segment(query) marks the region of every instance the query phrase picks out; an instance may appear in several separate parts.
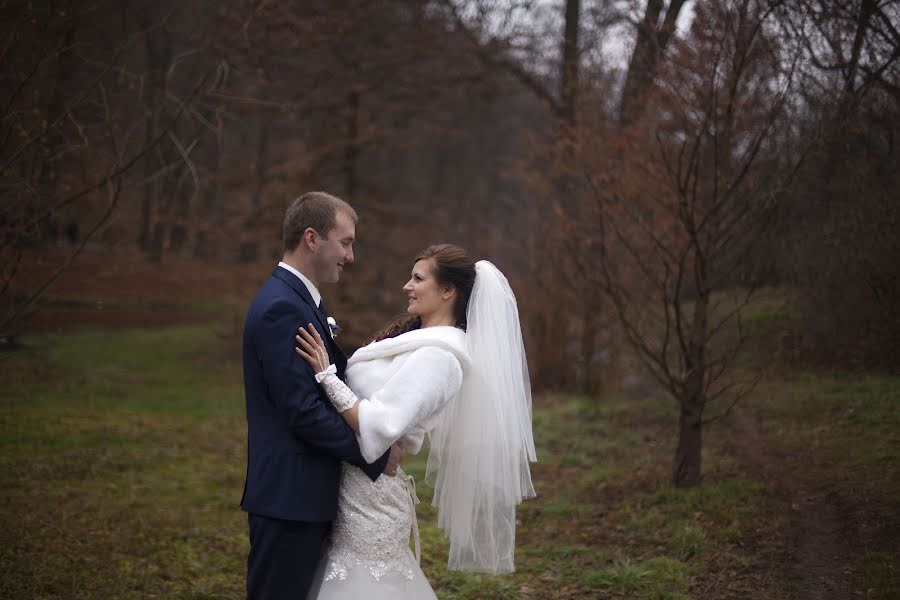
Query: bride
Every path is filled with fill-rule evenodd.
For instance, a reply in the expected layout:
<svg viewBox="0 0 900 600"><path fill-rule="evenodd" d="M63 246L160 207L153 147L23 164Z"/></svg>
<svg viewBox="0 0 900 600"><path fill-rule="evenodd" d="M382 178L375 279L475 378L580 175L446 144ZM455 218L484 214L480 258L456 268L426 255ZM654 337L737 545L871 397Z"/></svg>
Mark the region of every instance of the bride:
<svg viewBox="0 0 900 600"><path fill-rule="evenodd" d="M531 393L515 298L504 275L488 261L474 262L461 247L445 244L429 247L415 259L410 281L403 288L409 296L408 315L382 330L373 342L357 351L348 362L345 385L329 363L322 339L312 325L299 329L297 352L317 371L316 379L357 436L363 457L372 461L397 441L405 453L418 454L427 435L430 445L425 479L434 486L433 504L438 508L438 521L450 543L449 568L497 574L514 571L515 509L521 499L535 496L528 462L536 460L531 425ZM379 477L374 483L359 469L344 463L336 517L330 545L308 598L321 600L357 598L412 599L437 598L419 566L420 549L415 512L416 497L413 479L399 469L396 477ZM415 555L410 549L410 532L414 537Z"/></svg>

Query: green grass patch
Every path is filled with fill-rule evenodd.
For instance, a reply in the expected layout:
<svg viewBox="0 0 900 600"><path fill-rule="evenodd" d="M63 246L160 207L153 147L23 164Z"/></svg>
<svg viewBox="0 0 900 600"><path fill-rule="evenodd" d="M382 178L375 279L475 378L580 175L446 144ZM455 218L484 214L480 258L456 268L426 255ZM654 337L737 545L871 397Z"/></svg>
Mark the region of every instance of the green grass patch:
<svg viewBox="0 0 900 600"><path fill-rule="evenodd" d="M900 530L900 377L875 373L823 372L803 372L762 385L748 400L773 426L767 433L767 442L793 467L806 471L813 468L836 489L852 514L856 537L865 550L853 556L851 562L857 581L869 598L896 598L900 585L896 565L900 564L900 551L894 542L886 540L883 531Z"/></svg>
<svg viewBox="0 0 900 600"><path fill-rule="evenodd" d="M202 313L225 314L234 312L237 308L234 304L218 301L142 301L102 298L87 296L58 296L46 296L41 304L42 310L52 310L56 309L98 311L102 310L113 311L182 311Z"/></svg>
<svg viewBox="0 0 900 600"><path fill-rule="evenodd" d="M897 561L897 556L882 552L874 552L870 551L863 553L858 562L865 588L868 592L867 597L877 600L888 600L900 597L900 566Z"/></svg>
<svg viewBox="0 0 900 600"><path fill-rule="evenodd" d="M0 598L243 598L247 548L246 517L238 508L244 477L246 444L239 346L210 325L147 330L97 331L26 336L24 350L0 354L4 384L0 390L0 479L6 505L0 523ZM404 469L417 479L423 568L441 599L689 598L695 588L705 590L696 597L727 597L727 586L737 578L752 576L759 563L746 543L763 514L764 484L731 475L713 477L701 489L683 490L668 487L675 405L669 399L649 397L631 402L611 395L602 397L537 396L535 400L534 429L539 461L532 469L538 496L518 507L516 573L495 577L447 570L448 544L437 525L431 487L423 483L426 455L404 458ZM887 432L888 407L875 398L842 417L848 427ZM888 562L873 555L867 561L874 578L883 578ZM846 380L828 393L844 397L860 391ZM865 389L888 393L892 386L870 380ZM795 381L792 388L800 397L808 383Z"/></svg>
<svg viewBox="0 0 900 600"><path fill-rule="evenodd" d="M680 561L665 557L658 557L638 562L628 558L617 559L611 566L591 572L585 579L590 587L609 592L622 594L626 597L654 599L671 598L686 598L683 592L687 585L690 567Z"/></svg>
<svg viewBox="0 0 900 600"><path fill-rule="evenodd" d="M813 445L821 451L823 458L838 465L861 471L865 476L860 479L882 485L886 477L893 478L897 475L900 462L900 377L875 374L855 374L843 373L817 374L806 372L786 381L761 386L751 401L772 421L778 423L781 429L773 441L780 450L790 454Z"/></svg>
<svg viewBox="0 0 900 600"><path fill-rule="evenodd" d="M798 314L785 305L779 306L770 306L752 307L741 316L744 324L747 328L749 333L755 334L779 328L782 328L799 318Z"/></svg>

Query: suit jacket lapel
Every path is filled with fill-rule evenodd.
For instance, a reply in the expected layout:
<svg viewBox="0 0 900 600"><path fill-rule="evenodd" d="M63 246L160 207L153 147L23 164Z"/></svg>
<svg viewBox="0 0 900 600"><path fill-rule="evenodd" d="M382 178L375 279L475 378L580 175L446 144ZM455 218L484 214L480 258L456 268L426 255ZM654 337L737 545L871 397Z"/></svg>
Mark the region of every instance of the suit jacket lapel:
<svg viewBox="0 0 900 600"><path fill-rule="evenodd" d="M283 281L297 293L311 308L316 320L314 324L330 349L337 363L338 357L345 363L346 357L342 350L332 337L330 328L318 306L315 303L309 291L304 283L292 273L281 267L276 267L273 273L273 276Z"/></svg>

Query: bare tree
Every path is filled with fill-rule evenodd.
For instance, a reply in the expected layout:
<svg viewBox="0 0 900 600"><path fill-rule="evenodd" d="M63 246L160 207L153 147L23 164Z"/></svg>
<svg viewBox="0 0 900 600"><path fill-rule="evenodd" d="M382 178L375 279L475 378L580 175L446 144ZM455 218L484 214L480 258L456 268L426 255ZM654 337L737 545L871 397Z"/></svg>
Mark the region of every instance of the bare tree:
<svg viewBox="0 0 900 600"><path fill-rule="evenodd" d="M179 169L188 163L188 151L173 132L195 97L205 88L205 78L196 79L182 96L169 89L158 105L143 105L134 85L141 77L127 59L146 30L127 35L107 35L101 27L118 16L117 4L98 4L85 8L72 1L55 6L51 3L8 2L3 5L4 41L0 67L5 82L0 117L0 135L4 141L0 157L0 187L3 199L0 208L0 299L4 311L0 319L0 337L7 339L14 336L23 320L37 305L53 282L67 269L92 238L109 222L126 187L137 182L132 176L148 154L165 144L180 148ZM25 284L20 276L29 256L39 247L56 241L64 230L70 249L60 258L53 272L42 281ZM159 113L159 125L150 136L140 139L147 111ZM153 179L171 173L171 168L149 176Z"/></svg>
<svg viewBox="0 0 900 600"><path fill-rule="evenodd" d="M578 293L578 278L572 273L563 257L572 251L568 238L558 236L562 228L560 217L577 213L581 191L576 177L574 143L579 101L579 76L582 69L582 4L580 0L567 0L558 7L562 15L561 23L531 3L502 3L480 0L465 2L447 0L442 3L455 26L469 40L472 49L488 70L510 76L547 106L552 122L551 134L540 146L535 162L542 163L543 172L536 176L545 179L546 190L535 209L529 246L529 259L532 282L544 290L545 294L526 303L528 335L541 358L531 369L535 383L541 387L570 388L576 384L574 364L584 361L570 361L570 333L560 322L556 308L563 304L575 306L577 298L588 299L590 295ZM592 345L596 320L585 318L578 341L586 348ZM595 307L586 302L577 302L585 315ZM552 40L549 48L545 47L547 39Z"/></svg>
<svg viewBox="0 0 900 600"><path fill-rule="evenodd" d="M699 3L690 35L661 67L661 88L648 99L647 107L659 107L656 115L623 134L623 146L609 154L591 142L597 130L587 130L583 148L589 181L595 191L598 229L591 256L597 256L597 283L613 304L624 334L650 373L679 403L679 432L672 481L682 487L700 483L703 426L725 414L753 384L728 372L746 337L740 316L757 289L753 276L746 277L741 288L731 291L735 275L757 243L803 156L779 159L776 130L784 123L792 90L794 64L782 60L787 53L766 30L772 8L750 0ZM721 397L728 405L713 417L704 417L708 406Z"/></svg>
<svg viewBox="0 0 900 600"><path fill-rule="evenodd" d="M549 182L539 184L546 188L535 214L531 258L533 277L541 279L541 287L547 291L546 303L527 305L528 323L542 359L532 372L539 386L593 390L599 382L594 359L596 347L607 326L602 300L568 257L584 252L584 240L570 234L566 223L584 221L589 192L578 178L577 141L578 114L585 90L594 89L589 102L598 102L628 125L638 118L656 82L658 66L674 36L676 23L686 1L674 0L666 6L663 0L650 0L644 7L628 3L565 1L550 7L536 3L506 3L487 0L443 0L454 22L468 37L475 52L488 68L508 73L547 105L553 120L553 133L527 167L529 180L535 179L534 169L537 164ZM632 13L642 13L633 23L637 38L625 75L623 91L618 95L612 79L602 74L611 68L596 51L610 30L632 19ZM568 320L575 329L560 326L556 310L560 305L572 306L578 317ZM618 132L610 130L605 140L614 140ZM589 84L579 83L583 73L588 73ZM562 18L544 17L547 11Z"/></svg>
<svg viewBox="0 0 900 600"><path fill-rule="evenodd" d="M900 111L900 33L897 28L900 6L896 2L805 0L784 5L780 20L788 35L799 41L803 63L801 92L804 111L801 128L818 132L822 140L780 213L770 259L780 276L798 289L798 312L804 315L804 328L796 344L810 360L898 369L900 338L897 328L884 325L893 322L900 295L900 277L895 266L900 258L900 243L896 234L900 212L895 196L900 179L897 169L896 128Z"/></svg>

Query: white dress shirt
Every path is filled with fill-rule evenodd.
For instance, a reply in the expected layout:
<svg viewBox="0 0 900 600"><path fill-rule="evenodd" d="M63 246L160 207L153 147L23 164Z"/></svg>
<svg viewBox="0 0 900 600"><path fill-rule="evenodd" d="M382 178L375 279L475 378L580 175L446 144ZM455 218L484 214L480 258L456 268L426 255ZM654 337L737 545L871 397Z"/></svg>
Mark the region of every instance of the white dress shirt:
<svg viewBox="0 0 900 600"><path fill-rule="evenodd" d="M308 290L316 306L319 307L321 303L321 294L315 285L298 270L284 262L279 262L278 266L282 267L297 276L304 284Z"/></svg>

